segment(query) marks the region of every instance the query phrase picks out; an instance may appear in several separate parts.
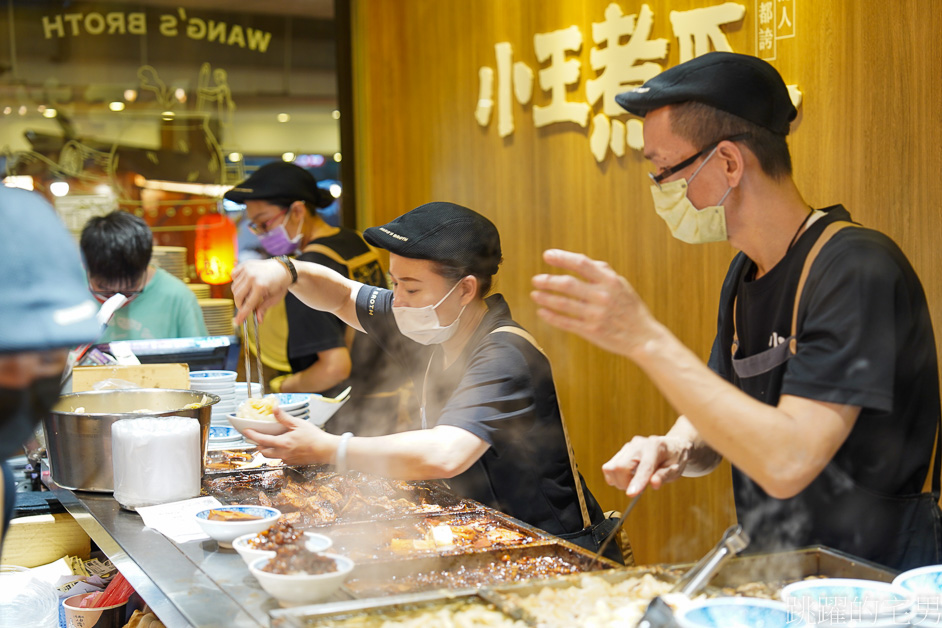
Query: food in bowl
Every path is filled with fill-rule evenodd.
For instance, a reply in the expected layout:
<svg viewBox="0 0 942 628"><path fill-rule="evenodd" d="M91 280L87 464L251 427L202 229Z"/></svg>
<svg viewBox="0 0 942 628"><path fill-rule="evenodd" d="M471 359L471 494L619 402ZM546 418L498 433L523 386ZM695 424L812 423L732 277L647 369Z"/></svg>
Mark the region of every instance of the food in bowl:
<svg viewBox="0 0 942 628"><path fill-rule="evenodd" d="M236 418L258 421L267 421L272 422L276 421L275 412L279 406L279 402L277 397L266 397L264 398L250 398L240 404L236 413Z"/></svg>
<svg viewBox="0 0 942 628"><path fill-rule="evenodd" d="M249 563L249 570L266 592L277 600L281 606L287 607L314 603L322 600L336 591L350 574L355 563L347 557L334 554L322 554L323 558L331 560L334 564L333 570L315 574L308 573L280 574L264 570L272 559L264 557Z"/></svg>
<svg viewBox="0 0 942 628"><path fill-rule="evenodd" d="M232 542L232 546L248 565L260 558L265 557L269 558L274 557L277 549L283 545L292 544L302 545L311 552L321 552L327 550L332 544L332 540L328 537L321 534L306 531L302 533L298 530L292 527L283 518L267 531L257 534L247 534L237 538ZM280 532L285 527L289 528L290 532L284 534Z"/></svg>
<svg viewBox="0 0 942 628"><path fill-rule="evenodd" d="M275 556L260 570L279 575L318 575L338 571L337 562L332 558L312 551L298 545L286 545L277 548Z"/></svg>
<svg viewBox="0 0 942 628"><path fill-rule="evenodd" d="M262 517L256 514L252 514L245 512L233 510L210 510L207 519L214 521L249 521L262 519Z"/></svg>
<svg viewBox="0 0 942 628"><path fill-rule="evenodd" d="M247 540L247 546L253 549L273 551L282 546L298 543L302 539L303 532L292 525L282 518L271 527L264 531Z"/></svg>
<svg viewBox="0 0 942 628"><path fill-rule="evenodd" d="M216 540L221 547L229 548L234 539L246 534L260 532L272 526L281 516L281 512L277 509L268 507L244 505L218 507L201 511L194 516L196 521L205 534ZM210 518L211 513L215 514L214 518Z"/></svg>

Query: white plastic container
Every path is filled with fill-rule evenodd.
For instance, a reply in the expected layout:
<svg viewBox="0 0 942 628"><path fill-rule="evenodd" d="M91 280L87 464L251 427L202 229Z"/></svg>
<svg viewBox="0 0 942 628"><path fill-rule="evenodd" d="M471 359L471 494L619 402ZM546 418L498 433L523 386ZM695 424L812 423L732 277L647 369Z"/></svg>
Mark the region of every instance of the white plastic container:
<svg viewBox="0 0 942 628"><path fill-rule="evenodd" d="M116 421L112 427L112 456L114 476L114 497L122 507L131 510L141 507L171 502L197 497L200 493L201 465L200 427L198 421L184 417L143 417Z"/></svg>

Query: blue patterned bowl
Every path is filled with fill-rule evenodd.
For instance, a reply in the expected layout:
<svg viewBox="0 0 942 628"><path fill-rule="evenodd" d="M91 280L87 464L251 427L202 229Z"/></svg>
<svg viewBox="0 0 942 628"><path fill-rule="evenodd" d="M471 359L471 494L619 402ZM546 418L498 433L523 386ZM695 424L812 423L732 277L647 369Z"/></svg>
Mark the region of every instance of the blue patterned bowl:
<svg viewBox="0 0 942 628"><path fill-rule="evenodd" d="M202 530L216 541L221 547L230 548L234 539L245 534L262 532L272 526L281 517L281 512L274 508L246 505L236 506L223 506L198 512L194 517ZM234 513L254 518L239 520L217 520L209 518L211 513L221 511Z"/></svg>
<svg viewBox="0 0 942 628"><path fill-rule="evenodd" d="M901 573L894 579L893 584L905 589L915 596L915 604L913 608L911 620L915 626L933 627L942 626L942 565L932 565L914 569Z"/></svg>
<svg viewBox="0 0 942 628"><path fill-rule="evenodd" d="M784 603L770 600L736 597L723 597L694 602L677 616L678 623L684 628L802 628L807 625L802 619L790 613Z"/></svg>
<svg viewBox="0 0 942 628"><path fill-rule="evenodd" d="M791 611L812 623L821 623L825 620L837 625L853 622L867 625L871 622L897 621L903 626L908 625L908 617L914 601L913 596L903 588L885 582L857 579L824 578L815 580L805 580L788 585L782 589L781 597Z"/></svg>

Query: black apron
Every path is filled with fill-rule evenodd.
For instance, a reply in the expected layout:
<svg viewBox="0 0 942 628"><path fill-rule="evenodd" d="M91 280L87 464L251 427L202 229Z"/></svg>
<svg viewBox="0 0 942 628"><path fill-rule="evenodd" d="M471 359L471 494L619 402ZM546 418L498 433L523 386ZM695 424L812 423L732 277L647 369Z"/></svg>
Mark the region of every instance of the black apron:
<svg viewBox="0 0 942 628"><path fill-rule="evenodd" d="M753 540L748 551L777 551L818 544L834 548L900 570L942 562L942 513L938 504L942 487L940 464L942 460L942 418L940 418L932 472L931 493L891 495L861 486L832 459L813 482L795 497L783 500L774 499L740 470L733 468L734 493L739 521ZM825 243L839 230L854 224L846 222L834 222L823 231L806 257L794 302L791 334L785 341L769 349L748 357L737 357L739 351L735 320L736 300L734 296L731 315L733 322L732 367L739 380L739 388L754 398L760 398L760 390L752 390L755 378L785 364L797 352L797 330L798 310L803 286L816 256Z"/></svg>

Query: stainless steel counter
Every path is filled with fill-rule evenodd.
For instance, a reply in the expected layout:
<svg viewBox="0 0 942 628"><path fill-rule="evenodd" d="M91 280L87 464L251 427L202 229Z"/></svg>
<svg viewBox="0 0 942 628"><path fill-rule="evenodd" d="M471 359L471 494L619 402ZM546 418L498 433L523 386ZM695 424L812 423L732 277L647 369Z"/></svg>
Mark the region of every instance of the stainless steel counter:
<svg viewBox="0 0 942 628"><path fill-rule="evenodd" d="M221 549L213 540L176 544L157 532L144 528L141 517L135 513L121 509L111 494L74 491L57 486L44 467L43 482L115 565L168 628L183 626L252 628L269 626L269 611L279 608L278 603L262 590L240 556L232 550Z"/></svg>

